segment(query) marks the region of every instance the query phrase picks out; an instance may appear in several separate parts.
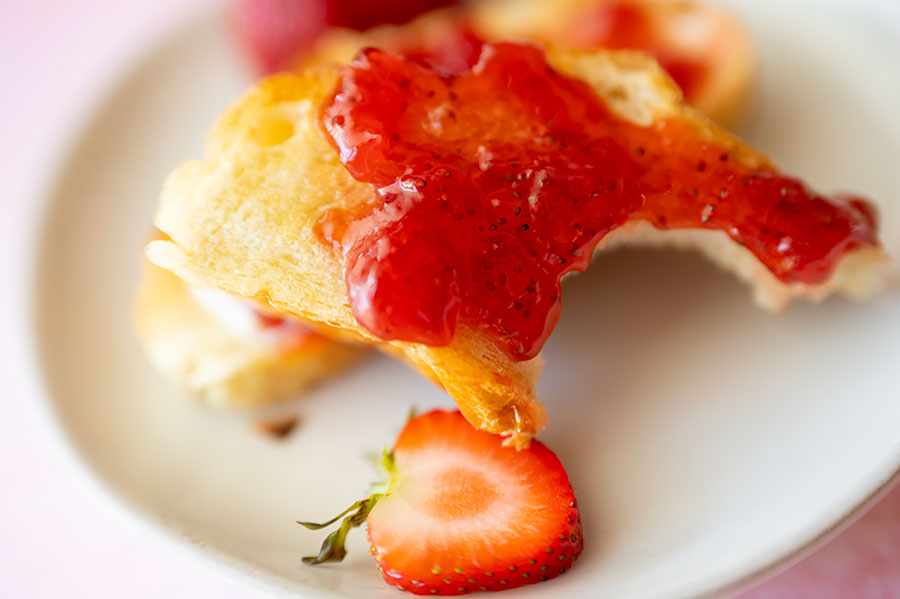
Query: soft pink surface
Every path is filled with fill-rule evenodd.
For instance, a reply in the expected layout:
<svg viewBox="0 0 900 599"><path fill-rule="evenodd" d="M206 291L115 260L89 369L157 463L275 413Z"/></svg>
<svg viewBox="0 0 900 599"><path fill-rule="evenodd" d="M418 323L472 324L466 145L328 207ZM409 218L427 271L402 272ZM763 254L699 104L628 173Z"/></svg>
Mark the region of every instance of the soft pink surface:
<svg viewBox="0 0 900 599"><path fill-rule="evenodd" d="M859 520L835 539L808 558L765 583L741 595L741 599L891 599L900 597L900 487L896 487Z"/></svg>
<svg viewBox="0 0 900 599"><path fill-rule="evenodd" d="M186 597L247 598L250 594L194 565L183 563L108 515L80 494L60 465L48 453L45 441L37 438L25 397L15 383L20 351L0 335L0 481L0 597L126 597L133 598ZM3 191L0 202L0 220L4 225L0 246L0 279L5 285L0 297L0 330L10 331L17 311L14 294L23 274L25 230L22 225L31 211L47 155L53 153L59 133L84 106L97 84L176 21L216 0L79 1L0 2L0 124L0 169ZM887 599L900 597L900 487L833 542L774 579L742 595L742 599Z"/></svg>

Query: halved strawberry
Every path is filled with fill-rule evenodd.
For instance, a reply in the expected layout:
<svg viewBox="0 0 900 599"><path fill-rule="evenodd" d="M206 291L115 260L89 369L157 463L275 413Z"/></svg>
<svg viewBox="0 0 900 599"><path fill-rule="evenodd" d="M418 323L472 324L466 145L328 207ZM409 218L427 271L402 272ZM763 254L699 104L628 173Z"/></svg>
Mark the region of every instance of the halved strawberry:
<svg viewBox="0 0 900 599"><path fill-rule="evenodd" d="M399 436L391 453L386 453L384 462L391 476L389 483L330 522L322 524L300 523L312 529L322 528L353 511L326 540L319 555L303 560L312 564L341 560L345 554L343 543L349 529L367 520L371 550L387 583L416 594L456 595L481 590L503 590L554 578L569 569L583 549L580 518L575 496L563 467L553 452L536 440L524 451L504 446L501 437L474 429L459 412L434 410L410 420Z"/></svg>

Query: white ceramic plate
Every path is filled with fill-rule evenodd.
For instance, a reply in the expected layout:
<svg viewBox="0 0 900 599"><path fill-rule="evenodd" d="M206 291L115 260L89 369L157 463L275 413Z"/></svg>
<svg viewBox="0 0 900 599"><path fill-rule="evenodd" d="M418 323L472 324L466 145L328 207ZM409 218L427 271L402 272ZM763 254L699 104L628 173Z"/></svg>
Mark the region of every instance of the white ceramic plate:
<svg viewBox="0 0 900 599"><path fill-rule="evenodd" d="M900 298L894 293L862 306L833 299L818 307L799 305L779 319L756 310L743 287L691 254L633 252L604 256L586 274L568 282L563 319L546 349L548 364L541 386L551 425L542 437L565 462L582 506L587 548L576 569L555 581L503 594L510 597L674 598L726 593L819 539L880 488L900 465ZM200 408L164 382L147 365L130 330L129 307L138 261L162 178L178 161L199 154L205 129L243 85L218 14L177 33L125 76L87 125L55 180L36 253L32 294L37 385L59 430L96 481L128 511L188 551L275 595L395 598L398 593L383 586L367 552L362 532L353 535L347 563L314 569L300 564L299 557L314 552L322 535L302 530L293 520L325 518L359 497L375 475L364 456L392 440L411 406L452 405L442 393L396 362L377 357L302 399L302 426L281 443L257 436L244 421ZM756 119L745 134L787 167L825 189L850 188L880 199L886 247L900 257L900 86L896 28L885 18L840 4L764 2L736 2L759 40L762 57Z"/></svg>

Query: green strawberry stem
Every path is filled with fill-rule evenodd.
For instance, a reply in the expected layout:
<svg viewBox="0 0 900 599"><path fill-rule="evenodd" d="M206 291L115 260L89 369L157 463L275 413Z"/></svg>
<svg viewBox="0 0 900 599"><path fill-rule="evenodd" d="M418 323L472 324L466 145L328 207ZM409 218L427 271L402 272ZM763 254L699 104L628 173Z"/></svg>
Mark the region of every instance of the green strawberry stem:
<svg viewBox="0 0 900 599"><path fill-rule="evenodd" d="M311 565L316 565L328 562L342 562L346 555L345 543L346 537L350 530L365 523L369 514L380 498L384 497L389 491L391 483L380 483L372 486L370 490L370 496L354 503L348 508L333 518L323 523L296 521L301 525L310 530L319 530L333 524L343 517L340 527L328 535L323 542L318 555L303 557L301 562ZM382 452L381 465L390 476L394 473L394 460L393 451L388 451L386 447Z"/></svg>
<svg viewBox="0 0 900 599"><path fill-rule="evenodd" d="M318 530L332 524L353 510L352 514L344 518L339 528L327 536L322 545L318 555L303 557L302 562L311 565L316 565L328 562L341 562L346 555L345 542L347 534L351 529L359 526L365 522L370 511L384 494L376 493L365 499L357 501L346 510L331 520L321 524L297 521L298 523L311 530Z"/></svg>

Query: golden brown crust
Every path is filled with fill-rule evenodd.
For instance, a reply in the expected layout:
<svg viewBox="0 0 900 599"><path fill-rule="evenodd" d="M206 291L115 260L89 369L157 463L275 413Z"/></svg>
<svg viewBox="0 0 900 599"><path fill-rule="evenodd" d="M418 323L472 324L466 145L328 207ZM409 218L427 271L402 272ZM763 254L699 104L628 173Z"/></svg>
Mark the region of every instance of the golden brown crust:
<svg viewBox="0 0 900 599"><path fill-rule="evenodd" d="M211 131L204 160L185 163L167 179L155 224L172 239L148 244L148 258L190 282L265 301L279 311L343 330L358 338L379 343L357 323L350 310L340 256L313 233L313 226L325 208L368 201L374 193L370 186L352 179L318 128L319 108L334 90L338 68L315 67L297 75L280 75L261 82L230 108ZM461 326L448 347L433 347L397 341L380 344L401 355L451 394L467 419L480 429L509 436L514 445L523 446L547 421L535 389L542 360L515 362L487 336ZM768 160L681 102L680 92L655 62L640 53L597 51L552 51L550 57L556 68L592 83L601 97L622 117L643 124L675 114L691 122L699 135L727 146L735 158L754 166Z"/></svg>

